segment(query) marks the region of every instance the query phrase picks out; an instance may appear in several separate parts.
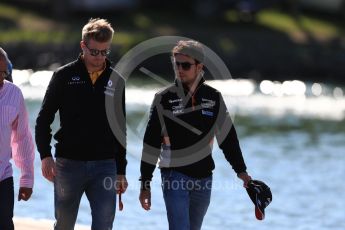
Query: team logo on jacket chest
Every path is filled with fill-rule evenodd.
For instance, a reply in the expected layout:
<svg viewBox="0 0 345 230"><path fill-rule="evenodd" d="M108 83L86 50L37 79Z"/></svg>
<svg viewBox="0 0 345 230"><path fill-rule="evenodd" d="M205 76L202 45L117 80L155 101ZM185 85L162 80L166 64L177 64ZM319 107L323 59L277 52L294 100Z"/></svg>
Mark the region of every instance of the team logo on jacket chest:
<svg viewBox="0 0 345 230"><path fill-rule="evenodd" d="M216 103L214 100L213 100L202 98L201 100L201 104L200 104L202 109L201 111L203 116L213 117L214 115L214 114L213 110Z"/></svg>
<svg viewBox="0 0 345 230"><path fill-rule="evenodd" d="M184 113L184 106L182 102L182 99L180 98L176 98L178 99L170 99L168 102L173 105L171 105L171 110L174 116L175 115L176 115Z"/></svg>
<svg viewBox="0 0 345 230"><path fill-rule="evenodd" d="M173 115L176 115L184 113L184 105L181 103L177 105L173 105L172 107L172 111Z"/></svg>
<svg viewBox="0 0 345 230"><path fill-rule="evenodd" d="M81 81L81 80L80 76L72 76L68 82L68 85L75 85L84 84L87 82L85 81Z"/></svg>
<svg viewBox="0 0 345 230"><path fill-rule="evenodd" d="M213 109L214 105L215 107L216 102L213 100L202 98L201 107L207 109Z"/></svg>
<svg viewBox="0 0 345 230"><path fill-rule="evenodd" d="M169 102L170 104L180 102L182 102L182 99L180 98L176 98L178 99L170 99Z"/></svg>

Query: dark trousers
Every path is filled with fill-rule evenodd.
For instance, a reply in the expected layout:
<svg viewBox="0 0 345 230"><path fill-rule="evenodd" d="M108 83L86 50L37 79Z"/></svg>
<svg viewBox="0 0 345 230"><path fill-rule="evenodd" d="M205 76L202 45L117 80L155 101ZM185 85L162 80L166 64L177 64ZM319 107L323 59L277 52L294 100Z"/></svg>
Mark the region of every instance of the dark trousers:
<svg viewBox="0 0 345 230"><path fill-rule="evenodd" d="M14 230L14 226L12 218L13 218L14 200L14 193L13 176L2 181L0 181L0 229L3 230Z"/></svg>

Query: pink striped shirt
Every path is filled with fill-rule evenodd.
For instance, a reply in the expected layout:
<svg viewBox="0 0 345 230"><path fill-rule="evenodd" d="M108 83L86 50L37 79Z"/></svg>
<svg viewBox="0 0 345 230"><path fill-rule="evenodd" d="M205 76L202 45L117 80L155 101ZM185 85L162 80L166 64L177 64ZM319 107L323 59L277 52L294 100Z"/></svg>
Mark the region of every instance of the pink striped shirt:
<svg viewBox="0 0 345 230"><path fill-rule="evenodd" d="M0 90L0 181L12 176L13 174L12 166L10 162L12 156L16 166L21 170L20 187L27 187L32 188L34 181L34 146L32 136L29 129L28 114L24 103L24 99L21 90L15 85L6 80Z"/></svg>

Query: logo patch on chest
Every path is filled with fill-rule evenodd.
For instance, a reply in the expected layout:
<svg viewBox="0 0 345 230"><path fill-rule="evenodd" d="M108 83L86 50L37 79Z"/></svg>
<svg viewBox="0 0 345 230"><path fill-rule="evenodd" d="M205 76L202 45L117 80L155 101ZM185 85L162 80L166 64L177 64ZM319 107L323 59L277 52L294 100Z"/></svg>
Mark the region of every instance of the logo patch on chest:
<svg viewBox="0 0 345 230"><path fill-rule="evenodd" d="M175 106L172 106L172 111L173 115L181 114L184 113L184 105L181 103Z"/></svg>
<svg viewBox="0 0 345 230"><path fill-rule="evenodd" d="M209 116L209 117L213 117L214 115L214 113L212 111L202 110L202 115Z"/></svg>
<svg viewBox="0 0 345 230"><path fill-rule="evenodd" d="M203 98L202 97L201 107L203 108L212 109L215 105L215 101Z"/></svg>
<svg viewBox="0 0 345 230"><path fill-rule="evenodd" d="M87 82L85 81L81 81L81 80L80 76L72 76L70 80L68 81L68 85L75 85L84 84Z"/></svg>

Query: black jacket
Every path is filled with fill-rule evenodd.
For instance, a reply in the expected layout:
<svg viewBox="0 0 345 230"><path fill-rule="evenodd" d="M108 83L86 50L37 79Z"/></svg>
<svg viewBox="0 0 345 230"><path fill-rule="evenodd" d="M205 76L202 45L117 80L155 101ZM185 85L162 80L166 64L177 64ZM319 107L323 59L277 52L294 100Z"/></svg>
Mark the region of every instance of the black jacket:
<svg viewBox="0 0 345 230"><path fill-rule="evenodd" d="M35 133L36 142L38 150L42 159L51 156L51 148L50 144L52 135L50 126L54 119L55 113L59 110L60 120L60 127L54 136L56 150L55 156L69 159L85 161L111 159L116 159L118 174L125 174L126 164L127 165L125 143L120 143L113 133L108 122L105 105L105 92L110 76L114 70L112 69L108 60L106 62L106 67L94 85L92 83L83 61L80 56L77 60L58 69L53 75L48 87L36 122ZM116 97L121 100L119 104L125 118L125 83L123 79L117 79L116 91L122 93ZM122 132L126 133L124 123Z"/></svg>
<svg viewBox="0 0 345 230"><path fill-rule="evenodd" d="M141 178L143 189L147 189L158 159L162 160L161 169L173 169L194 178L203 178L212 175L212 171L215 167L213 159L211 155L214 136L216 136L219 146L236 173L246 172L246 167L243 158L236 132L220 92L204 83L204 79L202 79L195 91L194 95L188 95L188 91L184 88L179 81L155 95L154 101L151 107L150 117L147 126L144 138L144 144L141 163ZM164 163L164 156L170 159Z"/></svg>

